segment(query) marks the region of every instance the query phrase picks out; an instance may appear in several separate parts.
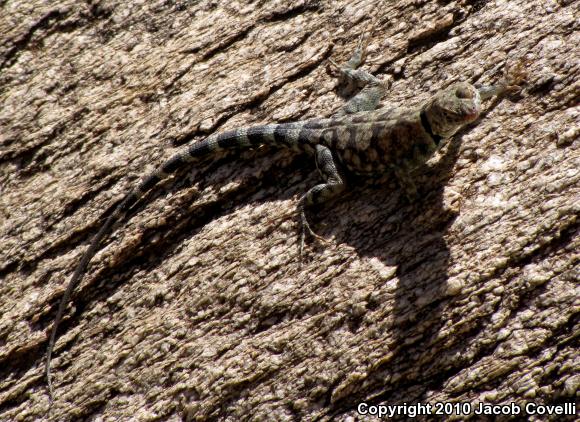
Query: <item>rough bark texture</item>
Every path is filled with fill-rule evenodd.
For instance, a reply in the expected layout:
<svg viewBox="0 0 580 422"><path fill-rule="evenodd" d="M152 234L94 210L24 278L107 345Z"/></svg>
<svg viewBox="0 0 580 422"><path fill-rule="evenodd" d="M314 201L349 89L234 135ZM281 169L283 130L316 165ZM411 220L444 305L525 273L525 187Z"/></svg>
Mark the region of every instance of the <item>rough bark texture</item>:
<svg viewBox="0 0 580 422"><path fill-rule="evenodd" d="M575 403L580 382L578 272L580 38L578 28L578 2L546 0L486 1L305 1L233 2L15 1L0 0L0 420L330 420L373 419L356 414L357 403L389 404L446 402L542 404ZM94 259L60 327L53 365L56 400L50 411L43 370L47 341L58 303L75 266L105 214L140 177L174 152L174 146L226 129L330 114L342 103L326 70L327 59L346 60L364 29L371 31L368 66L376 75L395 79L386 103L416 105L453 81L496 82L508 65L525 60L529 83L518 97L489 102L480 121L463 131L417 177L425 200L415 208L403 205L396 183L354 186L344 197L310 215L317 232L330 240L328 245L310 243L304 264L297 260L296 198L319 180L312 159L282 151L258 150L192 168L154 190L116 230Z"/></svg>

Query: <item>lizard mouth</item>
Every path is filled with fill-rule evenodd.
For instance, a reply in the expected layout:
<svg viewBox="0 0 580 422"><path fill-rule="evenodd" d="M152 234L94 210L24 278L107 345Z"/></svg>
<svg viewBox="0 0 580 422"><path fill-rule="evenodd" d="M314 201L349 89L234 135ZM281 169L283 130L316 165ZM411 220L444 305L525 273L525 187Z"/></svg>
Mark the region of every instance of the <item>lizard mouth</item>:
<svg viewBox="0 0 580 422"><path fill-rule="evenodd" d="M465 115L465 116L464 120L470 122L476 120L479 114L476 110L468 110Z"/></svg>

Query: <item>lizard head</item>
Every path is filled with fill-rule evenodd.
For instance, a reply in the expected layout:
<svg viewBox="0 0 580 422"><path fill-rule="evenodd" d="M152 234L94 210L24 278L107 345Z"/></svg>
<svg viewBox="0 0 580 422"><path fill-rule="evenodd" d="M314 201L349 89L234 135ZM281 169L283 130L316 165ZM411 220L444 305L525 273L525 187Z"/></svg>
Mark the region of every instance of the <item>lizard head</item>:
<svg viewBox="0 0 580 422"><path fill-rule="evenodd" d="M481 100L479 91L473 85L463 82L453 84L447 88L439 92L430 100L426 104L423 109L433 132L435 134L445 138L449 137L456 133L460 128L477 119L481 110Z"/></svg>

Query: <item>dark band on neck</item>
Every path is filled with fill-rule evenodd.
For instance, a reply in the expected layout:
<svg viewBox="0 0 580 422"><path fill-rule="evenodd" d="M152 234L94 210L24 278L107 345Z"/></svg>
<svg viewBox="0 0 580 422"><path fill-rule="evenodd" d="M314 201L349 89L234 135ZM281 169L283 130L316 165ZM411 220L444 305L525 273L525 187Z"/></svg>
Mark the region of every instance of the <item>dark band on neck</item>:
<svg viewBox="0 0 580 422"><path fill-rule="evenodd" d="M433 133L431 126L426 115L425 109L421 109L420 116L421 122L424 129L432 138L436 145L438 146L440 142L442 139L442 137Z"/></svg>

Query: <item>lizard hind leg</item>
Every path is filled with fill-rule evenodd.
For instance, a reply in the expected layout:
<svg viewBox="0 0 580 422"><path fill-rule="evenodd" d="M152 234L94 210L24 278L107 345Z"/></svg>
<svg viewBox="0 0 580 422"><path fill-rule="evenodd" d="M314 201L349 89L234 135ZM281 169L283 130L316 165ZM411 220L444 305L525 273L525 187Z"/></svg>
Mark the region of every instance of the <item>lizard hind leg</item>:
<svg viewBox="0 0 580 422"><path fill-rule="evenodd" d="M320 145L316 145L315 150L317 168L325 179L325 183L319 184L313 187L305 194L301 197L298 209L300 217L301 231L299 250L300 258L302 255L306 232L316 239L326 243L328 241L315 233L311 228L307 220L304 209L308 206L321 204L338 195L343 192L345 188L345 184L337 168L331 152L327 147Z"/></svg>

